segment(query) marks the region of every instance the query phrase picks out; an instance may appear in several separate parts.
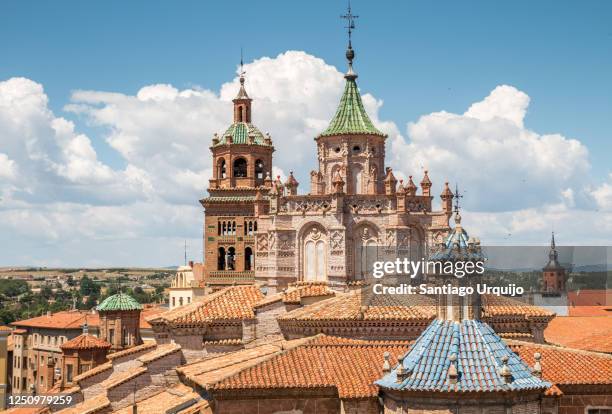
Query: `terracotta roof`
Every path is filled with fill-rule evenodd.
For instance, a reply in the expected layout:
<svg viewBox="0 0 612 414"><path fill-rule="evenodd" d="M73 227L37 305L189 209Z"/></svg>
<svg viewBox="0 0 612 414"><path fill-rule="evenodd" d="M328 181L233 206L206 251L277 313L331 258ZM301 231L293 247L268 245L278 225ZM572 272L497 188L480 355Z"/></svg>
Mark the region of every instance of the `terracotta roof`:
<svg viewBox="0 0 612 414"><path fill-rule="evenodd" d="M110 406L110 402L104 393L92 398L89 398L82 402L66 409L58 411L57 414L93 414L102 410Z"/></svg>
<svg viewBox="0 0 612 414"><path fill-rule="evenodd" d="M198 402L201 398L193 389L183 384L178 384L161 392L136 403L137 409L139 413L152 414L164 414L168 412L175 412L176 409L186 405L192 406ZM133 404L118 410L112 412L115 414L132 414Z"/></svg>
<svg viewBox="0 0 612 414"><path fill-rule="evenodd" d="M612 316L612 289L602 290L592 290L585 289L577 291L572 291L568 292L568 298L569 312L570 316Z"/></svg>
<svg viewBox="0 0 612 414"><path fill-rule="evenodd" d="M251 319L255 317L253 306L263 298L263 294L258 286L252 285L246 285L242 286L233 286L222 289L219 291L205 296L203 302L196 302L180 307L174 309L148 319L148 323L198 324L207 323L217 320L232 320Z"/></svg>
<svg viewBox="0 0 612 414"><path fill-rule="evenodd" d="M285 388L290 389L331 387L337 389L339 397L344 399L374 397L378 395L378 388L373 382L382 375L383 357L384 352L389 351L394 362L398 355L406 351L407 344L346 340L320 335L307 343L276 355L219 382L212 387L213 391L256 389L266 389Z"/></svg>
<svg viewBox="0 0 612 414"><path fill-rule="evenodd" d="M0 332L10 332L13 330L10 327L2 325L1 327L0 325Z"/></svg>
<svg viewBox="0 0 612 414"><path fill-rule="evenodd" d="M145 306L140 314L140 329L150 329L151 325L148 323L147 318L150 318L168 311L168 307L155 306L147 307Z"/></svg>
<svg viewBox="0 0 612 414"><path fill-rule="evenodd" d="M71 310L69 311L62 311L49 315L44 315L24 320L14 322L10 325L24 327L48 328L57 329L81 329L86 320L89 326L99 326L99 318L97 314L89 312Z"/></svg>
<svg viewBox="0 0 612 414"><path fill-rule="evenodd" d="M540 317L553 317L554 313L543 308L525 303L508 297L493 295L483 295L482 300L484 312L483 313L483 317L488 317L512 315L520 315Z"/></svg>
<svg viewBox="0 0 612 414"><path fill-rule="evenodd" d="M26 334L27 332L27 330L18 328L12 331L13 334Z"/></svg>
<svg viewBox="0 0 612 414"><path fill-rule="evenodd" d="M347 293L338 294L334 297L291 311L277 319L282 320L375 320L386 319L390 320L415 319L427 321L435 317L435 301L429 297L417 295L394 296L388 295L372 295L370 288L366 287Z"/></svg>
<svg viewBox="0 0 612 414"><path fill-rule="evenodd" d="M176 368L178 372L200 386L206 388L226 377L233 375L246 368L252 366L281 352L306 343L313 340L313 337L286 341L283 340L272 343L268 343L250 348L227 353L220 355L208 356L196 362Z"/></svg>
<svg viewBox="0 0 612 414"><path fill-rule="evenodd" d="M612 356L588 351L576 350L554 346L515 341L508 341L509 346L531 367L535 363L534 354L537 352L541 354L542 377L557 385L580 384L612 384Z"/></svg>
<svg viewBox="0 0 612 414"><path fill-rule="evenodd" d="M212 410L210 406L208 401L204 400L202 400L197 403L177 412L176 414L212 414Z"/></svg>
<svg viewBox="0 0 612 414"><path fill-rule="evenodd" d="M242 345L244 341L240 338L228 338L226 339L212 340L204 341L203 344L206 345Z"/></svg>
<svg viewBox="0 0 612 414"><path fill-rule="evenodd" d="M167 343L169 344L158 345L157 348L145 354L138 358L138 362L139 361L145 364L149 363L153 361L181 350L181 346L175 343Z"/></svg>
<svg viewBox="0 0 612 414"><path fill-rule="evenodd" d="M261 307L281 301L288 304L297 304L301 303L302 298L311 297L319 297L334 296L335 292L328 288L328 284L324 282L297 282L299 283L291 284L285 291L265 297L254 305L255 308Z"/></svg>
<svg viewBox="0 0 612 414"><path fill-rule="evenodd" d="M77 350L94 349L98 348L105 349L110 349L112 345L108 342L104 340L88 334L82 334L72 339L59 346L62 350L77 349Z"/></svg>
<svg viewBox="0 0 612 414"><path fill-rule="evenodd" d="M111 361L101 365L99 365L82 373L78 375L73 378L73 382L78 382L108 370L112 369L112 365Z"/></svg>
<svg viewBox="0 0 612 414"><path fill-rule="evenodd" d="M142 366L131 369L127 371L121 372L108 378L100 383L100 385L108 390L115 387L120 385L138 376L144 374L147 370L147 368Z"/></svg>
<svg viewBox="0 0 612 414"><path fill-rule="evenodd" d="M111 360L129 355L136 353L154 348L158 345L154 340L144 340L143 344L133 347L120 351L107 355L107 358Z"/></svg>
<svg viewBox="0 0 612 414"><path fill-rule="evenodd" d="M584 316L556 316L548 325L544 332L544 335L547 342L554 344L572 348L608 353L612 353L612 316L596 316L592 317Z"/></svg>

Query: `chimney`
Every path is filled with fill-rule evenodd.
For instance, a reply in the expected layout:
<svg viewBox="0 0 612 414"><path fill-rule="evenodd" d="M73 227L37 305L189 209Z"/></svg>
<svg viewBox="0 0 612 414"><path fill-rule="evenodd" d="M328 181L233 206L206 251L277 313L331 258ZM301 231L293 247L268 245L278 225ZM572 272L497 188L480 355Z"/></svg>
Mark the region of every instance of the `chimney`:
<svg viewBox="0 0 612 414"><path fill-rule="evenodd" d="M188 263L190 268L194 269L193 268L194 264L193 260L190 260Z"/></svg>
<svg viewBox="0 0 612 414"><path fill-rule="evenodd" d="M389 358L390 358L390 354L387 350L383 355L384 359L383 368L382 370L385 375L389 373L391 369Z"/></svg>
<svg viewBox="0 0 612 414"><path fill-rule="evenodd" d="M51 317L52 314L51 311L48 310L46 313L47 318L48 317Z"/></svg>

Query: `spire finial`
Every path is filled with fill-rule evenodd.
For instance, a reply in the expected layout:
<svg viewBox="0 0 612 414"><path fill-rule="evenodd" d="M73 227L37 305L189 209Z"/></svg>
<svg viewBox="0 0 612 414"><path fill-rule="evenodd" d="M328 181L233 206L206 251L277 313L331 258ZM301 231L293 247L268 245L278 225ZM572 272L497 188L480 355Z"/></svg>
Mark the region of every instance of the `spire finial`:
<svg viewBox="0 0 612 414"><path fill-rule="evenodd" d="M352 66L353 60L355 56L355 52L352 48L352 32L355 28L355 19L359 17L359 16L352 14L351 5L349 0L346 14L339 16L347 21L347 26L344 27L347 29L348 37L348 45L346 53L346 57L349 65L347 73L345 76L348 79L354 79L358 76L353 72Z"/></svg>
<svg viewBox="0 0 612 414"><path fill-rule="evenodd" d="M455 190L455 195L454 193L455 199L455 206L454 210L456 214L459 214L460 212L460 199L464 197L463 196L459 191L458 186L456 183Z"/></svg>
<svg viewBox="0 0 612 414"><path fill-rule="evenodd" d="M551 243L551 248L553 251L556 247L555 239L554 235L554 231L552 232Z"/></svg>
<svg viewBox="0 0 612 414"><path fill-rule="evenodd" d="M245 80L244 76L246 73L243 68L243 49L241 46L240 51L240 84L243 85Z"/></svg>

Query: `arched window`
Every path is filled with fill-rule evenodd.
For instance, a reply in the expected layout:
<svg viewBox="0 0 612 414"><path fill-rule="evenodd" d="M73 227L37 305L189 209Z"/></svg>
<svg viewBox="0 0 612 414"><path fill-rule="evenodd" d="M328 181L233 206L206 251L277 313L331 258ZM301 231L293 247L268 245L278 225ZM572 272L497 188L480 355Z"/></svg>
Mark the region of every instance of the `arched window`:
<svg viewBox="0 0 612 414"><path fill-rule="evenodd" d="M238 158L234 161L233 168L233 176L237 178L242 178L247 177L247 161L243 158Z"/></svg>
<svg viewBox="0 0 612 414"><path fill-rule="evenodd" d="M238 106L238 118L240 122L244 122L243 113L243 108L242 106Z"/></svg>
<svg viewBox="0 0 612 414"><path fill-rule="evenodd" d="M231 233L232 235L236 235L236 223L234 220L232 223L232 229Z"/></svg>
<svg viewBox="0 0 612 414"><path fill-rule="evenodd" d="M252 256L252 251L251 247L246 247L245 252L245 260L244 269L245 271L252 270L252 260L253 254Z"/></svg>
<svg viewBox="0 0 612 414"><path fill-rule="evenodd" d="M257 221L255 221L253 225L253 231L256 232L257 232Z"/></svg>
<svg viewBox="0 0 612 414"><path fill-rule="evenodd" d="M235 249L234 247L230 247L227 252L226 262L227 264L227 269L230 270L235 270Z"/></svg>
<svg viewBox="0 0 612 414"><path fill-rule="evenodd" d="M327 280L326 249L326 236L322 233L318 227L313 227L306 235L304 238L303 252L304 262L304 281L323 281Z"/></svg>
<svg viewBox="0 0 612 414"><path fill-rule="evenodd" d="M223 247L219 247L218 252L218 267L217 265L218 270L225 270L226 264L226 253L224 248Z"/></svg>
<svg viewBox="0 0 612 414"><path fill-rule="evenodd" d="M376 231L366 225L357 229L353 237L355 243L354 247L355 269L355 279L360 280L371 274L374 262L378 259L377 236Z"/></svg>
<svg viewBox="0 0 612 414"><path fill-rule="evenodd" d="M222 233L221 222L218 222L218 235L219 237Z"/></svg>
<svg viewBox="0 0 612 414"><path fill-rule="evenodd" d="M258 159L255 163L255 175L256 179L261 180L265 179L264 178L264 163L262 160Z"/></svg>
<svg viewBox="0 0 612 414"><path fill-rule="evenodd" d="M179 306L183 306L183 297L180 297L179 300Z"/></svg>
<svg viewBox="0 0 612 414"><path fill-rule="evenodd" d="M218 165L218 178L226 178L226 165L225 158L224 160L223 158L219 160Z"/></svg>
<svg viewBox="0 0 612 414"><path fill-rule="evenodd" d="M355 194L359 194L363 193L362 185L363 177L363 173L361 168L357 166L354 170L353 175L353 193Z"/></svg>

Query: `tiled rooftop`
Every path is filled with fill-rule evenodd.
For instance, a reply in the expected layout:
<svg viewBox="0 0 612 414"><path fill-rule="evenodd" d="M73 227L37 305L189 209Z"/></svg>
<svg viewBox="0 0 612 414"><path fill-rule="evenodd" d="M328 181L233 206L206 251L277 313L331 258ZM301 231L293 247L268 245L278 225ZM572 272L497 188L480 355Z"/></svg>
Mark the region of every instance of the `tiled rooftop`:
<svg viewBox="0 0 612 414"><path fill-rule="evenodd" d="M50 315L44 315L24 320L13 322L12 325L20 327L50 328L55 329L81 329L86 320L89 326L99 326L99 318L96 313L72 310L56 312Z"/></svg>
<svg viewBox="0 0 612 414"><path fill-rule="evenodd" d="M65 409L58 411L57 414L92 414L100 411L110 406L110 402L106 396L107 395L102 394L92 398L87 399L81 403L75 405Z"/></svg>
<svg viewBox="0 0 612 414"><path fill-rule="evenodd" d="M73 382L76 382L81 381L87 378L89 378L102 372L112 369L112 363L110 362L106 362L108 363L101 364L78 375L73 378Z"/></svg>
<svg viewBox="0 0 612 414"><path fill-rule="evenodd" d="M197 403L202 398L191 388L181 383L166 390L136 403L138 413L151 414L164 414L170 412L175 412L177 408L188 405L190 407ZM133 414L133 404L119 410L113 411L113 414Z"/></svg>
<svg viewBox="0 0 612 414"><path fill-rule="evenodd" d="M570 384L612 384L612 355L565 348L554 346L529 343L509 340L508 343L511 349L515 352L531 367L535 362L534 355L537 352L541 354L542 377L559 386Z"/></svg>
<svg viewBox="0 0 612 414"><path fill-rule="evenodd" d="M572 348L608 353L612 353L612 316L596 316L590 317L586 316L582 317L578 316L556 316L548 325L544 332L545 338L547 342L554 344Z"/></svg>
<svg viewBox="0 0 612 414"><path fill-rule="evenodd" d="M259 287L252 285L246 285L244 286L231 286L209 295L205 297L202 302L196 302L180 307L174 309L148 319L148 323L198 324L205 323L215 320L232 320L251 319L255 317L253 309L254 305L264 297Z"/></svg>
<svg viewBox="0 0 612 414"><path fill-rule="evenodd" d="M302 298L315 297L321 297L334 296L335 292L328 288L327 283L321 282L299 282L289 286L285 291L275 294L267 296L255 304L255 308L261 307L281 301L288 304L300 304L302 299Z"/></svg>
<svg viewBox="0 0 612 414"><path fill-rule="evenodd" d="M403 356L403 361L390 373L376 383L384 388L412 391L447 392L505 392L509 391L547 389L552 386L532 374L530 368L515 354L506 345L490 326L483 322L472 320L465 320L461 322L434 320L415 342L409 352ZM512 378L509 382L503 374L505 369ZM454 369L455 373L454 381L450 375ZM398 372L401 368L403 375Z"/></svg>
<svg viewBox="0 0 612 414"><path fill-rule="evenodd" d="M313 339L306 341L301 345L275 355L224 379L211 387L215 390L229 390L254 389L336 387L340 398L356 398L373 397L377 395L378 389L373 382L382 375L383 357L384 352L389 351L394 359L407 349L407 343L390 343L352 340L319 335Z"/></svg>
<svg viewBox="0 0 612 414"><path fill-rule="evenodd" d="M493 295L483 295L482 298L483 310L484 308L483 317L488 317L512 315L522 315L530 317L550 317L554 316L554 313L544 308L524 303L508 297Z"/></svg>
<svg viewBox="0 0 612 414"><path fill-rule="evenodd" d="M139 361L145 364L149 363L153 361L181 350L181 346L177 344L173 343L167 343L169 344L158 345L157 348L145 354L138 358Z"/></svg>
<svg viewBox="0 0 612 414"><path fill-rule="evenodd" d="M348 293L336 294L336 296L292 311L279 317L279 320L357 320L361 319L370 320L388 319L392 320L403 319L419 319L425 321L432 319L435 314L435 304L434 300L425 296L409 295L411 296L370 295L369 286Z"/></svg>
<svg viewBox="0 0 612 414"><path fill-rule="evenodd" d="M88 334L82 334L66 342L60 346L61 349L66 350L80 350L101 348L102 349L110 349L112 345L108 342L104 340Z"/></svg>
<svg viewBox="0 0 612 414"><path fill-rule="evenodd" d="M121 311L140 310L142 309L142 305L136 301L133 297L127 294L120 292L107 298L101 303L96 307L96 310L105 312L106 311Z"/></svg>
<svg viewBox="0 0 612 414"><path fill-rule="evenodd" d="M143 351L155 348L157 345L154 340L143 340L143 344L133 347L120 351L107 355L107 358L111 360L129 355Z"/></svg>
<svg viewBox="0 0 612 414"><path fill-rule="evenodd" d="M143 374L147 371L147 367L137 367L127 371L121 372L110 377L100 383L103 388L110 389L120 385L138 376Z"/></svg>

